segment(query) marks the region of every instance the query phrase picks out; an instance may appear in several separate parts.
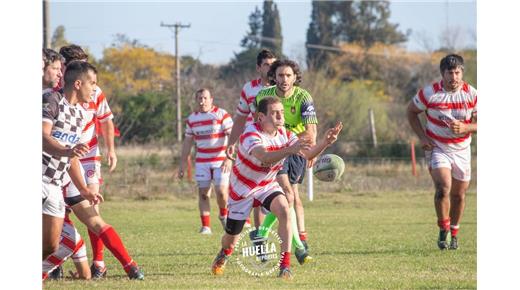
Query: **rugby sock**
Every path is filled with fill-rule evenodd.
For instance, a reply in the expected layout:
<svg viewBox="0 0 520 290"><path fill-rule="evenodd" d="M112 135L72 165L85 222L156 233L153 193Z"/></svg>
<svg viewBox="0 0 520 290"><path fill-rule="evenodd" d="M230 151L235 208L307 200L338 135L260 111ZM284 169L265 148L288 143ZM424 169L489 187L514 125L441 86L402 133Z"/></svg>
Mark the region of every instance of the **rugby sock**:
<svg viewBox="0 0 520 290"><path fill-rule="evenodd" d="M202 226L206 227L210 227L210 216L208 215L201 215L201 218Z"/></svg>
<svg viewBox="0 0 520 290"><path fill-rule="evenodd" d="M92 250L92 258L94 262L102 262L103 260L103 251L104 247L103 242L93 231L89 230L88 229L88 234L90 239Z"/></svg>
<svg viewBox="0 0 520 290"><path fill-rule="evenodd" d="M251 218L247 217L245 223L250 225L251 223L250 219Z"/></svg>
<svg viewBox="0 0 520 290"><path fill-rule="evenodd" d="M281 268L290 268L290 261L291 253L289 252L284 252L281 254L280 263L279 261L280 267Z"/></svg>
<svg viewBox="0 0 520 290"><path fill-rule="evenodd" d="M228 213L228 209L226 208L220 208L220 216L218 217L223 218L227 217Z"/></svg>
<svg viewBox="0 0 520 290"><path fill-rule="evenodd" d="M226 256L231 256L233 252L233 248L229 248L227 249L222 249L222 250Z"/></svg>
<svg viewBox="0 0 520 290"><path fill-rule="evenodd" d="M447 219L443 219L445 220L439 219L438 221L438 225L441 230L448 231L450 230L450 220L449 218Z"/></svg>
<svg viewBox="0 0 520 290"><path fill-rule="evenodd" d="M299 231L299 236L301 241L306 241L307 239L307 232L305 231L301 231L300 233Z"/></svg>
<svg viewBox="0 0 520 290"><path fill-rule="evenodd" d="M114 229L110 225L106 225L101 231L99 235L100 239L102 240L105 245L121 264L125 269L128 272L130 266L135 264L129 255L120 237Z"/></svg>
<svg viewBox="0 0 520 290"><path fill-rule="evenodd" d="M290 208L291 219L292 239L293 244L296 248L300 249L304 249L304 246L300 239L298 234L298 230L295 211L293 207Z"/></svg>
<svg viewBox="0 0 520 290"><path fill-rule="evenodd" d="M451 234L452 237L456 237L458 233L460 225L459 227L458 223L457 225L452 225L450 226Z"/></svg>
<svg viewBox="0 0 520 290"><path fill-rule="evenodd" d="M267 238L268 234L269 231L277 220L276 216L272 213L270 212L265 216L264 221L258 230L258 232L257 236L264 237L262 238Z"/></svg>

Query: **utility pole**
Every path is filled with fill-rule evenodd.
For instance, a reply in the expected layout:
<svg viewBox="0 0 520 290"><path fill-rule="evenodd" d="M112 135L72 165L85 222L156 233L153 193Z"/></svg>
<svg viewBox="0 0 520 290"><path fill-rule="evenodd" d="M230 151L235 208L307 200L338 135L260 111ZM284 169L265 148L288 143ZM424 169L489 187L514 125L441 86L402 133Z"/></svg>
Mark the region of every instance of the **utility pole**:
<svg viewBox="0 0 520 290"><path fill-rule="evenodd" d="M369 123L372 142L374 148L377 148L377 141L375 123L374 118L374 114L373 109L370 108L369 111Z"/></svg>
<svg viewBox="0 0 520 290"><path fill-rule="evenodd" d="M180 143L182 140L182 122L181 105L180 82L180 66L178 46L178 33L181 28L190 28L190 24L185 25L178 22L174 24L165 24L161 22L160 26L170 28L170 30L174 27L175 43L175 54L176 76L175 75L176 83L177 107L177 141Z"/></svg>
<svg viewBox="0 0 520 290"><path fill-rule="evenodd" d="M51 44L50 38L49 11L49 1L47 0L43 0L43 47L46 48L50 48L50 44Z"/></svg>

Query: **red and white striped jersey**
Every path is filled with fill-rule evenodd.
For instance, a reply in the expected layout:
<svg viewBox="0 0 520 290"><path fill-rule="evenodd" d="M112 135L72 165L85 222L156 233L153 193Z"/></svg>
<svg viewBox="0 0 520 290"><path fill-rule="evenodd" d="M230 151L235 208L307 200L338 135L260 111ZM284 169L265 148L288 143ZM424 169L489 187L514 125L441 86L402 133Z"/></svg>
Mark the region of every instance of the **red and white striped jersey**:
<svg viewBox="0 0 520 290"><path fill-rule="evenodd" d="M87 123L83 130L81 143L89 144L90 150L84 157L79 160L83 163L101 162L101 153L98 144L98 140L99 124L114 118L103 91L100 88L96 86L95 92L92 96L92 100L88 103L82 105L83 109L87 112L86 117Z"/></svg>
<svg viewBox="0 0 520 290"><path fill-rule="evenodd" d="M263 89L262 80L260 79L255 79L246 83L243 87L239 101L236 109L236 113L243 116L247 116L246 122L246 126L253 123L253 117L251 109L250 110L251 105L255 100L255 98L259 91Z"/></svg>
<svg viewBox="0 0 520 290"><path fill-rule="evenodd" d="M214 106L209 112L194 112L189 115L186 124L185 137L192 137L196 144L196 162L200 162L205 163L209 162L216 166L220 166L226 158L225 151L228 143L228 139L233 123L231 116L223 109Z"/></svg>
<svg viewBox="0 0 520 290"><path fill-rule="evenodd" d="M277 173L283 166L283 159L273 164L264 164L250 153L253 149L260 146L264 148L268 151L276 151L290 146L297 142L298 138L294 133L283 128L278 129L276 136L272 137L267 134L262 132L260 125L256 122L246 127L245 131L240 137L236 162L233 167L230 178L230 197L234 200L238 200L246 198L262 190L266 190L278 185L276 178Z"/></svg>
<svg viewBox="0 0 520 290"><path fill-rule="evenodd" d="M448 125L454 120L458 120L465 123L471 123L472 114L477 112L477 90L465 82L464 82L461 89L456 92L448 92L444 90L442 80L421 89L413 98L413 102L418 109L425 111L427 120L425 131L426 135L434 141L437 146L447 152L461 150L467 148L471 142L471 133L463 134L454 134Z"/></svg>

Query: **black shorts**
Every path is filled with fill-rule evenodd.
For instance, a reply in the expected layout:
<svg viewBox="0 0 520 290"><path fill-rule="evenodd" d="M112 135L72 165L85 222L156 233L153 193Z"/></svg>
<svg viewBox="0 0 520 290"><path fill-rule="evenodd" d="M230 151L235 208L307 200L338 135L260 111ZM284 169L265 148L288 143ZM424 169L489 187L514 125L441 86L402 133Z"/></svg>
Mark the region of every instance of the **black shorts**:
<svg viewBox="0 0 520 290"><path fill-rule="evenodd" d="M291 184L302 184L305 174L306 170L307 160L299 155L289 155L285 160L283 164L283 168L277 173L278 175L283 174L287 174Z"/></svg>

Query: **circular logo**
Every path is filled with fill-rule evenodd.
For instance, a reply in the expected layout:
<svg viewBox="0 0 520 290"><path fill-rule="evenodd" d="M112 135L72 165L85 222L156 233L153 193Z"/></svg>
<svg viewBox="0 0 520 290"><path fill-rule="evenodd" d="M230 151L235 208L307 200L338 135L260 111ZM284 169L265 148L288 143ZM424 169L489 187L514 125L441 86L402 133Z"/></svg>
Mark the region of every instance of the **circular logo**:
<svg viewBox="0 0 520 290"><path fill-rule="evenodd" d="M95 171L90 169L86 171L87 177L93 177L95 173Z"/></svg>
<svg viewBox="0 0 520 290"><path fill-rule="evenodd" d="M242 232L235 247L236 259L237 265L245 272L253 276L262 277L270 275L279 269L280 252L282 240L276 232L271 229L268 229L261 226L259 231L267 231L267 237L250 237L255 230L252 228Z"/></svg>

